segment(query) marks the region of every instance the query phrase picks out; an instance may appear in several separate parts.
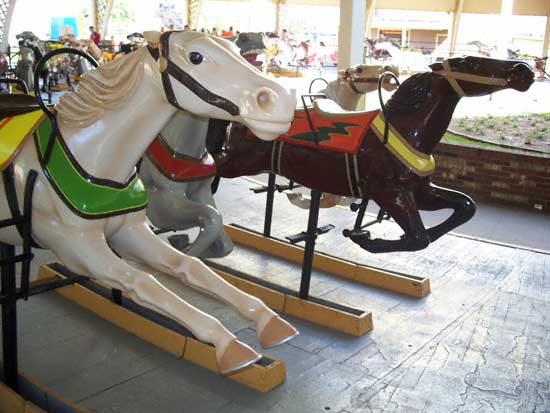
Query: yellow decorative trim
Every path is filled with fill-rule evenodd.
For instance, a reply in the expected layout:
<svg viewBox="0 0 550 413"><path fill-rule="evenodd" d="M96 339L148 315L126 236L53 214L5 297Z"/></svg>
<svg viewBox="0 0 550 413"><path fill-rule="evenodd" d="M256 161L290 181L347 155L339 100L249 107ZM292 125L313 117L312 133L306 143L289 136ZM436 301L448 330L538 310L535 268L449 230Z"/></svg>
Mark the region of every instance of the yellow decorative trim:
<svg viewBox="0 0 550 413"><path fill-rule="evenodd" d="M5 118L0 120L0 170L2 170L8 166L16 155L28 136L31 135L45 115L41 109L24 114Z"/></svg>
<svg viewBox="0 0 550 413"><path fill-rule="evenodd" d="M406 166L410 168L414 173L420 176L427 176L433 173L435 169L435 160L432 155L428 155L416 150L390 125L389 126L387 148ZM384 134L385 122L382 113L379 113L372 122L371 127L377 137L378 137L382 143L384 139Z"/></svg>

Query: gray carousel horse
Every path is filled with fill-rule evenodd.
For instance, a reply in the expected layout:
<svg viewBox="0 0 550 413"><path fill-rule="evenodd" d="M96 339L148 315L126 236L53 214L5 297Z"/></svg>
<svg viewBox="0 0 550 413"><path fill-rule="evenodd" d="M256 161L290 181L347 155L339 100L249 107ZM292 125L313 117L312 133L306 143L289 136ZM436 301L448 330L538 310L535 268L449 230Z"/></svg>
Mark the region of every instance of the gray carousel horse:
<svg viewBox="0 0 550 413"><path fill-rule="evenodd" d="M191 244L186 234L171 235L168 239L172 246L189 255L199 257L223 257L233 250L233 243L223 230L223 223L221 215L216 208L210 185L215 172L215 164L206 150L206 138L209 127L209 119L199 117L180 111L175 114L142 159L139 173L147 188L150 197L147 212L148 217L152 224L161 230L186 230L199 227L199 234ZM161 158L163 154L169 154L171 159L166 162Z"/></svg>

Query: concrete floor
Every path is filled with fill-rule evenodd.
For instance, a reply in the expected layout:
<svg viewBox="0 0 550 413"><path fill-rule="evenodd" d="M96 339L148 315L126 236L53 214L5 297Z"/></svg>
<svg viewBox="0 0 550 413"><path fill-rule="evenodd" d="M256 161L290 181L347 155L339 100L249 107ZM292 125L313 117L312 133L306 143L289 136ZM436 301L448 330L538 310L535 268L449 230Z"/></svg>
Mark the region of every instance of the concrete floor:
<svg viewBox="0 0 550 413"><path fill-rule="evenodd" d="M98 412L317 412L426 411L435 412L458 411L550 411L550 253L499 245L449 234L421 252L370 255L340 235L342 229L352 225L354 216L344 208L321 211L320 224L333 223L337 228L319 239L319 250L372 265L431 277L432 293L421 301L351 283L317 272L312 277L312 294L373 312L374 330L359 339L291 318L302 334L290 343L265 352L286 362L287 382L268 394L261 394L157 349L52 293L32 298L20 305L20 362L22 369L69 399ZM505 242L548 250L549 216L482 206L473 223L460 229L470 235L498 240L506 234ZM252 194L247 188L252 185L243 179L223 181L217 200L227 222L235 222L257 229L262 227L264 196ZM296 289L299 281L299 268L284 261L259 255L237 247L222 263ZM190 302L218 318L244 341L257 347L257 340L251 324L225 305L179 285L172 279L159 274L159 279ZM275 236L282 237L305 229L308 213L297 209L277 194L273 232ZM392 223L384 223L376 231L388 236L400 235ZM40 253L35 265L52 257L47 253Z"/></svg>

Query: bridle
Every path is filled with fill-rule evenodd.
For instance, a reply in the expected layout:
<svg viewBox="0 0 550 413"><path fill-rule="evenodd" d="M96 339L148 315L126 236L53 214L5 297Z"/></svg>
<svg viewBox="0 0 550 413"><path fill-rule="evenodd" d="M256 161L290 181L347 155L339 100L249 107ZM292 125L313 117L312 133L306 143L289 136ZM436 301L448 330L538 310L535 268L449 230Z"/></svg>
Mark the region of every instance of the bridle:
<svg viewBox="0 0 550 413"><path fill-rule="evenodd" d="M355 85L357 83L376 83L378 82L378 78L360 78L354 79L347 69L344 74L344 80L347 80L348 85L354 93L359 94L364 94L364 92L359 91Z"/></svg>
<svg viewBox="0 0 550 413"><path fill-rule="evenodd" d="M443 70L432 72L445 77L453 89L459 97L464 97L466 94L458 82L459 80L473 83L497 86L507 86L508 83L506 79L483 76L460 72L453 71L447 58L442 62Z"/></svg>
<svg viewBox="0 0 550 413"><path fill-rule="evenodd" d="M192 92L201 99L211 105L219 108L227 112L233 116L237 116L240 112L238 106L225 98L215 94L207 89L189 74L179 67L170 59L169 46L169 40L174 31L169 31L161 35L158 49L150 46L147 47L152 56L157 62L161 75L164 92L169 103L173 106L181 110L185 110L178 103L175 95L170 77L172 77Z"/></svg>

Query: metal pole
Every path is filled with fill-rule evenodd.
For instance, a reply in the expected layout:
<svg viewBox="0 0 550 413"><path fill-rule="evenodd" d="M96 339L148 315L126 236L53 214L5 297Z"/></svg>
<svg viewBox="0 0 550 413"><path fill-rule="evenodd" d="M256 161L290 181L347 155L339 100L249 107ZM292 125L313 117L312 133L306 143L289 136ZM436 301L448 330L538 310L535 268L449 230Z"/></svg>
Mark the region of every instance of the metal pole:
<svg viewBox="0 0 550 413"><path fill-rule="evenodd" d="M265 216L264 221L264 228L263 235L267 237L271 237L271 228L273 211L274 197L275 192L276 188L275 183L276 185L276 174L272 173L269 173L268 186L266 202Z"/></svg>
<svg viewBox="0 0 550 413"><path fill-rule="evenodd" d="M311 190L311 197L306 242L302 267L302 274L299 294L299 298L303 299L307 299L309 295L310 282L316 239L320 204L321 192L317 190Z"/></svg>
<svg viewBox="0 0 550 413"><path fill-rule="evenodd" d="M16 283L15 262L2 264L0 269L1 281L1 294L10 297L2 305L2 333L3 355L3 365L5 384L17 392L18 390L18 367L17 344L17 328L16 305ZM3 244L0 247L0 256L2 260L6 260L15 256L15 247L11 245Z"/></svg>

